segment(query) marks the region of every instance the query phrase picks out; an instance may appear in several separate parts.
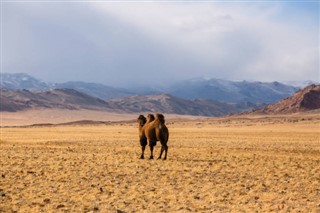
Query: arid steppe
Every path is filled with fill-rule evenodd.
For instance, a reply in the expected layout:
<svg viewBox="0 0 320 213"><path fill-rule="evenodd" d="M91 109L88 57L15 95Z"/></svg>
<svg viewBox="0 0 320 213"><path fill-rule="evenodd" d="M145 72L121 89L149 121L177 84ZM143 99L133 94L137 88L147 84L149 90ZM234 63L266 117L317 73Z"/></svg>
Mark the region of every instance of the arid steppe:
<svg viewBox="0 0 320 213"><path fill-rule="evenodd" d="M168 119L166 123L170 131L168 160L139 160L140 152L137 123L130 122L90 125L68 125L1 128L0 157L0 212L320 212L320 116L303 114L294 116L262 117L264 116L189 120ZM155 150L156 158L160 151L158 143ZM146 149L146 158L150 152Z"/></svg>

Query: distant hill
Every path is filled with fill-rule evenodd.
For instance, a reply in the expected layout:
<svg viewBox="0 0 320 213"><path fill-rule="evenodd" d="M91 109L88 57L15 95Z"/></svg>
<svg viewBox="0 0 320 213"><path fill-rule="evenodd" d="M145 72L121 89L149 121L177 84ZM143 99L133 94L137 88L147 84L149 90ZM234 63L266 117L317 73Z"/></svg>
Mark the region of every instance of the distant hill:
<svg viewBox="0 0 320 213"><path fill-rule="evenodd" d="M195 99L208 99L235 103L239 102L268 103L273 103L277 101L287 97L293 94L299 88L292 86L286 85L278 82L266 83L260 82L238 81L232 81L216 79L195 79L191 80L185 81L171 87L167 92L175 96L190 100Z"/></svg>
<svg viewBox="0 0 320 213"><path fill-rule="evenodd" d="M104 100L134 95L136 93L120 88L116 88L108 86L101 84L94 83L78 82L67 82L65 83L56 84L55 83L54 88L63 88L74 89L92 96L94 96Z"/></svg>
<svg viewBox="0 0 320 213"><path fill-rule="evenodd" d="M124 98L109 100L108 102L112 108L116 108L124 110L126 112L158 112L174 114L190 115L209 116L221 116L225 115L259 107L254 104L246 103L230 104L222 102L210 100L187 100L176 97L166 94L158 94L160 95L138 96L124 97Z"/></svg>
<svg viewBox="0 0 320 213"><path fill-rule="evenodd" d="M35 78L27 74L23 73L13 73L15 74L7 73L0 73L1 77L0 86L0 88L15 89L19 89L38 90L46 90L50 88L50 84L46 83Z"/></svg>
<svg viewBox="0 0 320 213"><path fill-rule="evenodd" d="M320 109L320 85L310 85L298 91L293 95L278 102L274 104L269 105L259 110L254 110L252 113L277 114L295 113L300 112L304 112L313 110Z"/></svg>
<svg viewBox="0 0 320 213"><path fill-rule="evenodd" d="M0 88L14 89L19 90L26 89L32 91L45 91L55 89L73 89L104 100L121 97L128 96L136 94L125 89L112 87L101 84L94 83L80 82L53 83L47 83L37 79L27 74L21 73L14 74L2 73L1 76L1 81Z"/></svg>
<svg viewBox="0 0 320 213"><path fill-rule="evenodd" d="M30 109L48 108L71 109L75 110L80 109L104 110L109 109L108 104L102 100L88 95L77 91L72 89L57 89L48 91L40 92L32 92L28 90L19 90L1 89L1 111L10 111L12 112Z"/></svg>
<svg viewBox="0 0 320 213"><path fill-rule="evenodd" d="M64 109L77 110L81 109L100 110L105 110L110 112L125 113L135 113L156 112L186 115L209 116L221 116L233 113L237 113L245 110L257 108L260 106L249 103L230 104L211 100L187 100L164 94L145 96L132 96L105 101L72 89L56 89L48 91L34 92L27 90L21 90L1 89L1 111L8 111L12 112L25 110L49 108L50 109Z"/></svg>
<svg viewBox="0 0 320 213"><path fill-rule="evenodd" d="M320 83L319 81L314 81L309 80L305 81L291 81L283 82L288 85L294 86L301 89L311 85L314 84L316 85Z"/></svg>

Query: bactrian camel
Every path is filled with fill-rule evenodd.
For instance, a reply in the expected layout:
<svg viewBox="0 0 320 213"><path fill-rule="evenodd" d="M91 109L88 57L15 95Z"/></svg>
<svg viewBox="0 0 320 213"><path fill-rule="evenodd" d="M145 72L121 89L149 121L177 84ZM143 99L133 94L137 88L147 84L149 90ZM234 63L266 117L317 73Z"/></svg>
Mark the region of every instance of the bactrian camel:
<svg viewBox="0 0 320 213"><path fill-rule="evenodd" d="M156 116L149 114L146 119L143 115L140 115L137 120L139 124L139 135L141 148L142 150L141 159L144 159L144 153L146 145L149 144L150 148L151 156L150 154L150 159L153 159L153 151L157 141L160 141L161 145L162 145L160 154L158 158L159 159L161 159L163 152L165 151L164 161L165 159L166 161L167 157L168 148L167 144L169 137L169 133L168 129L165 124L165 120L163 115L161 114L156 114Z"/></svg>

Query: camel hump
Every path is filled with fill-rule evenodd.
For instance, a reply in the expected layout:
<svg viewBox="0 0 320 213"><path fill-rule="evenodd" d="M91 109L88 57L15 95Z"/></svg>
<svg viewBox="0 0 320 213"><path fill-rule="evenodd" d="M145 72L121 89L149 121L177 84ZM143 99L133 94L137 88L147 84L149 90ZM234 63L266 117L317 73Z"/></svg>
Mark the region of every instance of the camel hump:
<svg viewBox="0 0 320 213"><path fill-rule="evenodd" d="M147 120L144 115L139 115L138 119L137 119L141 126L143 126L146 122Z"/></svg>
<svg viewBox="0 0 320 213"><path fill-rule="evenodd" d="M155 118L153 114L148 114L147 117L147 122L153 122L151 121L155 120Z"/></svg>
<svg viewBox="0 0 320 213"><path fill-rule="evenodd" d="M163 114L156 114L156 119L159 120L163 125L165 123L165 119Z"/></svg>
<svg viewBox="0 0 320 213"><path fill-rule="evenodd" d="M147 119L143 116L145 115L139 115L138 120L143 119L141 120Z"/></svg>

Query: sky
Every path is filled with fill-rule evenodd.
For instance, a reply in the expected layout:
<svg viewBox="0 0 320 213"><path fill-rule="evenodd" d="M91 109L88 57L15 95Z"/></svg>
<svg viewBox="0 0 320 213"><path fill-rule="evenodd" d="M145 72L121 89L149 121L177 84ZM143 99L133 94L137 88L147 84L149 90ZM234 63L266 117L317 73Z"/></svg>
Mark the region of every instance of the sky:
<svg viewBox="0 0 320 213"><path fill-rule="evenodd" d="M1 5L1 56L2 62L1 73L27 73L42 80L50 82L83 81L101 83L113 86L140 86L163 85L183 80L202 77L235 80L266 81L290 81L319 80L319 1L170 1L63 1L26 1L2 0Z"/></svg>

